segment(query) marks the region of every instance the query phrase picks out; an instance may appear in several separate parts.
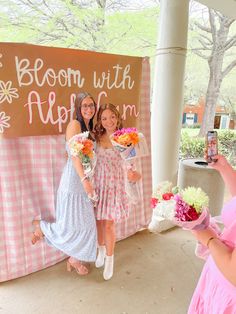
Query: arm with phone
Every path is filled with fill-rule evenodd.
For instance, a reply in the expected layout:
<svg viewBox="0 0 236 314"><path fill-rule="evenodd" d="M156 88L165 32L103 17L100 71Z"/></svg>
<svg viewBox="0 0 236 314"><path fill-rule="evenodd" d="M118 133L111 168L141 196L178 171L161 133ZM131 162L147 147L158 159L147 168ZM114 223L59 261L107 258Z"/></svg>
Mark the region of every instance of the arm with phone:
<svg viewBox="0 0 236 314"><path fill-rule="evenodd" d="M218 313L236 313L236 209L236 172L224 156L218 154L214 156L214 162L209 163L209 166L219 171L226 185L229 189L233 197L231 200L226 203L222 210L222 217L224 224L224 230L220 235L210 226L203 230L194 231L193 234L201 244L208 248L210 256L207 260L196 288L189 307L188 313L200 313L203 308L214 309ZM221 303L217 303L219 299L221 299ZM222 295L224 295L224 302L222 299Z"/></svg>
<svg viewBox="0 0 236 314"><path fill-rule="evenodd" d="M216 160L216 155L218 155L218 135L216 131L208 131L206 137L206 155L207 155L206 159L208 163L210 163Z"/></svg>
<svg viewBox="0 0 236 314"><path fill-rule="evenodd" d="M232 271L236 264L236 249L232 250L232 247L228 247L221 239L219 235L215 229L210 226L203 230L196 231L192 232L199 242L209 249L210 253L219 269L228 280L230 276L234 285L236 285L236 273ZM223 155L217 154L219 155L214 155L214 162L209 163L209 166L217 170L221 175L226 185L230 192L233 197L232 204L232 210L235 203L236 189L236 172ZM231 218L233 219L233 214Z"/></svg>
<svg viewBox="0 0 236 314"><path fill-rule="evenodd" d="M228 163L227 159L222 155L218 154L218 136L216 131L208 131L206 137L206 141L205 156L204 156L209 166L217 170L221 175L224 181L232 196L236 196L236 170L234 170L232 166Z"/></svg>
<svg viewBox="0 0 236 314"><path fill-rule="evenodd" d="M209 166L219 171L224 181L232 196L236 196L236 172L223 155L215 155L216 161L209 164Z"/></svg>

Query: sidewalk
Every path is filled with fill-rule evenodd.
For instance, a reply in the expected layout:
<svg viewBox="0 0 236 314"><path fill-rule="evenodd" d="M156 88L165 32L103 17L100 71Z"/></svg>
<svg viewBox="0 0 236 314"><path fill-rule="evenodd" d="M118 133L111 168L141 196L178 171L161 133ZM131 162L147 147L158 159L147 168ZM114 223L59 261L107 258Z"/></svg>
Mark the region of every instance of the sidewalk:
<svg viewBox="0 0 236 314"><path fill-rule="evenodd" d="M115 270L113 278L109 281L104 281L102 277L102 270L92 267L92 271L88 276L82 277L75 272L70 273L66 272L66 265L64 261L52 267L24 277L0 284L0 314L45 314L49 312L53 314L130 314L185 314L202 268L203 261L194 256L195 241L190 232L174 228L164 233L153 234L146 230L117 243L115 258Z"/></svg>

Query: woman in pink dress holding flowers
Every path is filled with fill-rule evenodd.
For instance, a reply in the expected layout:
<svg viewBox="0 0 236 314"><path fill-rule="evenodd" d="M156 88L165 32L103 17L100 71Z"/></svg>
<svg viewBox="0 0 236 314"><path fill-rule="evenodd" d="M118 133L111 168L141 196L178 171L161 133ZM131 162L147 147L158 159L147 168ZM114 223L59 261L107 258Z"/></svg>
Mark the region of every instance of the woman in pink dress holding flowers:
<svg viewBox="0 0 236 314"><path fill-rule="evenodd" d="M125 175L128 175L129 181L135 182L138 176L138 174L134 171L130 170L126 173L124 161L122 159L119 152L114 148L111 142L110 137L116 130L122 128L122 123L120 115L114 105L110 104L105 104L100 106L97 116L97 123L95 127L95 135L97 143L96 156L97 154L97 163L94 176L94 186L99 199L95 210L97 222L98 242L98 255L95 264L97 268L101 267L105 264L103 275L105 280L109 280L113 275L114 254L115 240L115 223L123 220L127 218L129 214L129 201L125 189Z"/></svg>
<svg viewBox="0 0 236 314"><path fill-rule="evenodd" d="M210 164L211 167L219 171L223 178L233 197L223 208L222 213L222 220L224 224L224 230L219 236L213 228L209 227L203 230L192 231L196 238L204 245L208 247L210 254L205 264L198 283L192 298L188 312L190 314L232 314L236 313L236 172L222 155L216 155L216 162Z"/></svg>

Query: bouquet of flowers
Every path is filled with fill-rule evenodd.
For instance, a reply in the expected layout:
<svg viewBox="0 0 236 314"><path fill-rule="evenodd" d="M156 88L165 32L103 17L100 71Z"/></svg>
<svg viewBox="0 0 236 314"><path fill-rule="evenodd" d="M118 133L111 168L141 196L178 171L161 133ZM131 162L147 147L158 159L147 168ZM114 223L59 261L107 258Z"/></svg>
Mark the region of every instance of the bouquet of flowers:
<svg viewBox="0 0 236 314"><path fill-rule="evenodd" d="M193 230L204 229L208 227L210 222L210 217L208 207L209 202L209 198L204 191L200 188L192 187L188 187L175 196L174 198L176 202L175 207L174 222L178 225L185 229L191 229Z"/></svg>
<svg viewBox="0 0 236 314"><path fill-rule="evenodd" d="M180 191L178 187L173 187L171 182L165 181L159 184L153 193L151 200L151 204L153 211L152 219L148 227L151 232L160 232L176 225L177 225L187 230L198 230L206 228L209 226L216 231L219 236L222 230L219 228L215 219L210 216L208 208L209 199L205 192L201 188L189 187ZM197 242L195 250L196 256L203 259L207 258L209 254L209 248L198 242Z"/></svg>
<svg viewBox="0 0 236 314"><path fill-rule="evenodd" d="M121 156L124 160L130 160L139 157L147 156L148 154L148 150L145 138L143 134L139 132L138 132L136 128L123 128L116 131L116 132L111 135L111 141L113 146L120 152Z"/></svg>
<svg viewBox="0 0 236 314"><path fill-rule="evenodd" d="M209 199L205 192L200 188L193 187L189 187L180 191L178 187L172 187L172 183L165 181L159 184L156 191L154 192L151 200L151 204L153 208L153 218L160 216L164 218L185 229L191 230L196 230L203 229L208 227L210 222L210 217L208 207Z"/></svg>
<svg viewBox="0 0 236 314"><path fill-rule="evenodd" d="M119 151L121 156L125 161L127 169L135 170L135 159L143 157L148 155L148 151L147 144L145 138L143 134L138 132L136 128L123 128L118 130L110 136L111 142L114 148ZM140 198L140 194L139 189L137 182L130 182L126 180L125 188L126 186L126 192L130 199L133 203L137 203Z"/></svg>
<svg viewBox="0 0 236 314"><path fill-rule="evenodd" d="M151 202L151 206L153 210L152 218L148 228L151 232L160 232L168 229L174 226L172 222L171 222L173 218L174 214L175 203L174 196L178 191L178 190L177 186L173 187L172 183L168 181L164 181L160 183L159 183L155 189L152 195Z"/></svg>
<svg viewBox="0 0 236 314"><path fill-rule="evenodd" d="M69 147L71 155L79 158L83 166L85 175L86 177L90 177L93 175L95 166L96 164L96 156L94 150L94 146L93 141L88 138L89 134L89 132L82 132L84 133L77 134L72 137L69 141Z"/></svg>

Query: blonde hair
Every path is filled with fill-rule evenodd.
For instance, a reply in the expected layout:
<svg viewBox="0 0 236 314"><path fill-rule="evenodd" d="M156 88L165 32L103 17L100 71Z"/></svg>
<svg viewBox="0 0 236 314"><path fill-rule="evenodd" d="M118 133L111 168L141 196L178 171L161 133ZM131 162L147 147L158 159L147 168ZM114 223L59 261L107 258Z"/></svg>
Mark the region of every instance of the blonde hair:
<svg viewBox="0 0 236 314"><path fill-rule="evenodd" d="M120 129L123 127L122 123L122 119L120 114L119 112L113 104L109 103L105 104L102 104L99 108L97 115L97 121L95 127L95 138L98 142L100 140L101 136L105 134L106 130L104 129L102 125L101 118L103 112L108 109L114 113L118 121L116 130Z"/></svg>

